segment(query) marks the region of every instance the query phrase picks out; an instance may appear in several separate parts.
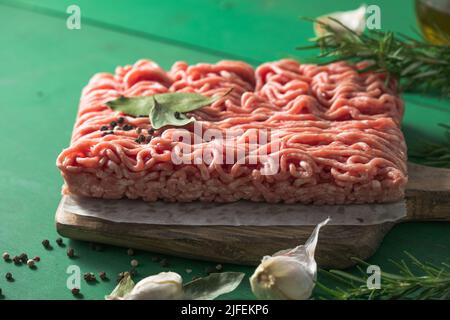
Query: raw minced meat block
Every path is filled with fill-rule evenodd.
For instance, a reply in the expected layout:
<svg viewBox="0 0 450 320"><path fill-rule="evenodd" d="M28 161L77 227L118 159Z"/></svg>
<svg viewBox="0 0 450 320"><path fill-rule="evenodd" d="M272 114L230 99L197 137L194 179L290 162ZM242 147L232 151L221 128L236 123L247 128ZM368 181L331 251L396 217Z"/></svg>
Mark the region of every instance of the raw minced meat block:
<svg viewBox="0 0 450 320"><path fill-rule="evenodd" d="M312 204L338 204L384 202L395 201L403 198L407 180L406 161L406 146L400 127L403 111L403 104L397 93L395 81L387 84L383 74L357 72L364 66L338 63L321 66L302 64L292 60L282 60L261 65L255 70L247 64L237 61L222 61L216 64L189 65L177 61L167 73L152 61L140 60L132 66L118 67L114 74L102 73L95 75L83 91L70 147L62 151L56 162L65 180L64 193L103 198L141 198L147 201L204 201L227 202L242 200ZM197 120L183 127L168 126L157 130L152 128L148 117L133 117L110 109L105 103L120 97L145 96L171 92L193 92L220 98L212 104L188 113ZM203 134L209 130L223 134L224 139L208 138ZM173 160L180 150L184 150L179 162ZM180 141L181 132L193 139ZM232 87L231 93L224 95Z"/></svg>

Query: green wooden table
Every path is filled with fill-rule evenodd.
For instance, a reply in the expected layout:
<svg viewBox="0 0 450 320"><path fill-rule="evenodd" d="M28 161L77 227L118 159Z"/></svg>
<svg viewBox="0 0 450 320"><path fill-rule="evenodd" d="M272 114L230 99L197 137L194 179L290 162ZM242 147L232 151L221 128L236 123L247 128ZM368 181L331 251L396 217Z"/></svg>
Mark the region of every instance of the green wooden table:
<svg viewBox="0 0 450 320"><path fill-rule="evenodd" d="M74 299L66 286L66 268L75 263L84 272L106 271L111 277L111 281L89 285L82 282L83 299L101 299L115 287L115 274L129 269L130 258L124 248L106 247L100 252L91 250L86 243L65 239L66 244L74 248L79 258L70 261L66 255L66 250L55 245L53 250L46 251L40 243L46 237L53 242L58 237L54 224L54 213L60 198L61 178L54 161L61 149L67 146L75 118L80 91L92 74L99 71L112 71L116 65L131 63L141 58L151 58L167 69L176 60L215 62L221 59L242 59L254 65L260 62L287 57L303 58L312 53L297 52L294 48L313 36L311 25L298 19L299 15L313 17L336 10L356 9L360 1L277 1L273 0L257 1L242 0L200 1L187 0L169 1L113 1L72 0L18 1L0 0L0 74L1 112L0 143L3 151L0 157L0 250L16 254L23 252L43 258L36 270L0 261L0 284L6 299ZM439 263L450 256L450 223L407 223L394 228L385 239L380 249L370 261L381 266L383 270L391 269L388 258L404 258L402 251L407 250L423 260ZM436 123L450 121L450 102L406 94L406 112L404 130L409 146L413 147L421 137L439 140L444 138ZM408 0L386 1L371 1L381 7L382 27L411 34L415 23L413 1ZM170 269L179 273L187 280L216 264L166 256L171 268L164 268L150 259L155 254L138 252L135 258L139 260L139 277ZM81 9L81 30L66 29L67 7L76 3ZM239 289L223 298L253 299L246 277ZM225 270L243 271L249 276L254 268L235 265L224 265ZM3 276L8 271L12 272L16 280L10 283ZM186 269L193 269L191 274L186 273Z"/></svg>

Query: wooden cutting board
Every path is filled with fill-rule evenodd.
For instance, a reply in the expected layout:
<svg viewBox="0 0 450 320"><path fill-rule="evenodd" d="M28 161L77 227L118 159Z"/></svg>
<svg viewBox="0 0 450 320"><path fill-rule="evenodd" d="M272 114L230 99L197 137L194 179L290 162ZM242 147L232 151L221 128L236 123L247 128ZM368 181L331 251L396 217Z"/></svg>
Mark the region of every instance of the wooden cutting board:
<svg viewBox="0 0 450 320"><path fill-rule="evenodd" d="M270 255L279 250L294 247L305 242L315 226L208 226L162 225L112 222L97 218L78 215L65 211L60 204L56 214L56 230L63 236L75 239L122 246L185 257L219 262L252 265L258 265L263 255ZM321 229L316 256L318 264L323 267L344 268L354 264L350 257L368 258L376 251L383 238L396 222L386 222L378 224L358 226L354 225L330 225ZM409 181L406 192L406 203L407 213L405 218L398 222L413 221L450 221L450 170L409 164Z"/></svg>

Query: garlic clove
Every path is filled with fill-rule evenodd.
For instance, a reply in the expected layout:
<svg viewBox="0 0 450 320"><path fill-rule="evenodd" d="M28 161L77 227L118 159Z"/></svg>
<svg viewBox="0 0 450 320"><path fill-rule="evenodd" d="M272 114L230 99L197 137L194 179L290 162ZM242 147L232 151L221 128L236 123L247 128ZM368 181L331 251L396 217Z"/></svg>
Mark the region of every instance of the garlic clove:
<svg viewBox="0 0 450 320"><path fill-rule="evenodd" d="M258 299L293 300L301 300L309 298L314 287L314 276L310 273L305 264L301 263L295 258L287 256L277 256L268 258L262 262L250 279L252 290Z"/></svg>
<svg viewBox="0 0 450 320"><path fill-rule="evenodd" d="M358 9L354 10L337 12L330 13L319 17L315 20L326 24L336 31L346 32L345 28L335 21L329 19L330 17L338 21L351 30L359 34L363 33L365 29L366 21L365 17L367 5L361 5ZM314 27L315 34L318 36L324 36L327 32L321 23L315 22Z"/></svg>
<svg viewBox="0 0 450 320"><path fill-rule="evenodd" d="M286 299L299 300L308 299L311 295L314 288L317 274L317 266L314 255L317 244L320 229L330 221L330 217L316 226L313 232L305 244L292 249L283 250L276 253L272 256L265 256L250 279L251 288L253 292L258 299Z"/></svg>
<svg viewBox="0 0 450 320"><path fill-rule="evenodd" d="M183 297L182 277L178 274L173 272L164 272L145 278L136 284L129 294L124 297L124 300L173 300L182 299Z"/></svg>

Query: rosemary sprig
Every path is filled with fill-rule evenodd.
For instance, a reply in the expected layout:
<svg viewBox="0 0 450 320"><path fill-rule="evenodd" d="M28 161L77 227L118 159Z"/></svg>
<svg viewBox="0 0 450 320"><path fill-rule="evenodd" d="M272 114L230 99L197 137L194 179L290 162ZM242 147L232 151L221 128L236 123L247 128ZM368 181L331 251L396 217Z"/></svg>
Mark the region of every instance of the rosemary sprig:
<svg viewBox="0 0 450 320"><path fill-rule="evenodd" d="M425 165L441 167L450 168L450 126L445 124L440 124L438 125L446 129L445 133L445 137L446 141L442 143L436 143L428 141L423 141L420 147L415 150L410 151L409 154L411 157L415 158Z"/></svg>
<svg viewBox="0 0 450 320"><path fill-rule="evenodd" d="M427 299L446 299L450 298L450 265L444 262L441 267L430 264L421 262L409 253L405 252L411 261L412 265L419 269L421 274L414 273L403 259L399 262L391 261L399 270L398 274L387 273L381 271L381 281L380 289L369 289L366 283L367 275L361 266L357 266L362 276L356 276L346 272L338 270L329 270L331 271L319 270L324 274L336 280L346 286L346 288L337 287L335 289L327 287L321 283L316 284L327 296L322 298L332 298L342 300L363 300L414 299L424 300ZM362 265L368 265L366 262L356 259Z"/></svg>
<svg viewBox="0 0 450 320"><path fill-rule="evenodd" d="M337 31L326 23L312 19L307 19L321 24L326 31L324 35L311 39L316 44L297 48L301 50L308 49L320 49L319 61L326 63L343 60L358 62L367 60L373 62L370 66L361 71L371 71L385 73L390 77L399 79L403 90L428 92L433 91L445 97L450 97L450 46L443 46L429 44L423 41L389 31L369 30L362 34L358 34L330 16L330 19L341 25L346 31Z"/></svg>

